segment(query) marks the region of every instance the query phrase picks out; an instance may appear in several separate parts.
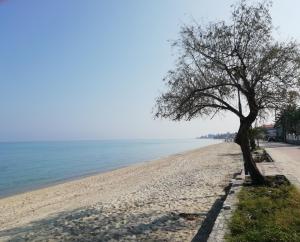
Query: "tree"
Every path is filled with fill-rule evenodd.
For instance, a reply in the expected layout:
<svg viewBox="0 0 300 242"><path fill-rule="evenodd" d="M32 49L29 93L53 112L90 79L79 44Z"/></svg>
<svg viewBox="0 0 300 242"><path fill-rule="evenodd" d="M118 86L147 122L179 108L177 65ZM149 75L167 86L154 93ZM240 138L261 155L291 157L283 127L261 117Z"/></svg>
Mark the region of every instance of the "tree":
<svg viewBox="0 0 300 242"><path fill-rule="evenodd" d="M272 36L273 25L269 10L272 2L266 2L249 5L243 0L233 7L231 21L227 23L223 21L209 24L205 28L198 24L186 25L182 27L179 39L172 44L179 50L179 57L174 69L170 71L164 79L167 90L156 99L155 117L168 118L172 120L190 120L199 116L212 115L224 111L230 111L239 118L240 124L235 141L241 148L245 165L251 176L253 183L264 183L265 179L257 168L250 151L249 142L249 129L258 116L268 110L273 109L286 102L286 96L289 90L294 90L299 87L300 61L299 45L294 41L284 42L276 41Z"/></svg>
<svg viewBox="0 0 300 242"><path fill-rule="evenodd" d="M299 133L299 129L298 127L300 123L300 109L298 106L299 99L300 97L299 93L294 91L290 91L288 94L287 98L287 102L283 105L279 107L276 113L275 118L275 127L281 128L281 137L282 141L287 142L286 137L287 133L294 133L298 134Z"/></svg>
<svg viewBox="0 0 300 242"><path fill-rule="evenodd" d="M259 147L259 139L262 139L264 137L264 133L265 133L263 128L261 127L253 127L255 128L250 128L249 132L248 136L249 135L250 146L252 151L256 149L256 147ZM257 145L255 141L255 140L257 140Z"/></svg>
<svg viewBox="0 0 300 242"><path fill-rule="evenodd" d="M275 124L277 127L281 127L282 131L282 137L283 141L286 141L286 134L288 133L298 135L300 134L299 125L300 127L300 109L296 104L292 104L293 103L290 104L282 110L280 110L280 112L278 116Z"/></svg>

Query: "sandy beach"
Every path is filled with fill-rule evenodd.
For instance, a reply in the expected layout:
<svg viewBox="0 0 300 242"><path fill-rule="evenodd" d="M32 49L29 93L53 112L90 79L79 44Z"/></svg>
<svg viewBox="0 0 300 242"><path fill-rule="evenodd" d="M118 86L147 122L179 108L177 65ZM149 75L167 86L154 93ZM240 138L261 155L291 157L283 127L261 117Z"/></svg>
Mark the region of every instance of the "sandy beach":
<svg viewBox="0 0 300 242"><path fill-rule="evenodd" d="M224 194L223 190L234 174L241 170L241 159L239 147L232 143L221 143L147 162L53 186L1 199L0 204L0 241L21 241L25 240L32 241L178 241L190 241L196 233L209 210L217 198Z"/></svg>

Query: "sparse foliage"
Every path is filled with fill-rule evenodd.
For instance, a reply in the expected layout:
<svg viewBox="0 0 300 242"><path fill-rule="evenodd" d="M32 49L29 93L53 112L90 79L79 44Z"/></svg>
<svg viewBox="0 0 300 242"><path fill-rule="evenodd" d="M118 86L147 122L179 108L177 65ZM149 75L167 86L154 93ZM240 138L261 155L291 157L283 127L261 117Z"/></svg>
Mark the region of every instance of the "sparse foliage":
<svg viewBox="0 0 300 242"><path fill-rule="evenodd" d="M256 149L258 146L259 148L259 139L263 139L264 138L265 130L261 127L255 127L250 129L249 130L249 137L251 149L252 151ZM254 141L256 140L257 142Z"/></svg>
<svg viewBox="0 0 300 242"><path fill-rule="evenodd" d="M300 55L298 43L294 41L284 42L276 41L272 36L272 21L269 11L272 2L266 2L249 5L244 0L233 7L232 20L228 23L223 21L209 24L206 28L198 24L182 26L180 37L173 45L179 49L179 57L175 68L169 72L165 79L167 90L156 100L156 116L173 120L192 119L200 116L211 115L224 111L231 111L241 120L236 142L241 146L246 166L254 182L261 183L265 181L256 166L250 154L248 132L252 124L260 113L266 110L277 108L287 102L287 96L290 90L295 90L299 87L300 67Z"/></svg>

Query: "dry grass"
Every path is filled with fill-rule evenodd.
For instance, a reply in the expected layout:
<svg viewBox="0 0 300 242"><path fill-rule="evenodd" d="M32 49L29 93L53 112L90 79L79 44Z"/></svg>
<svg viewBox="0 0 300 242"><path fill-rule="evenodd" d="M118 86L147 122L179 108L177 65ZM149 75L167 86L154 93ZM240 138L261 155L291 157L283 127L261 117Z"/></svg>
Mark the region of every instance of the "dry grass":
<svg viewBox="0 0 300 242"><path fill-rule="evenodd" d="M230 230L231 234L226 236L227 241L234 242L253 241L266 242L279 241L300 242L300 192L293 186L286 182L280 185L266 186L244 186L239 195L239 202L238 207L234 214L230 223Z"/></svg>

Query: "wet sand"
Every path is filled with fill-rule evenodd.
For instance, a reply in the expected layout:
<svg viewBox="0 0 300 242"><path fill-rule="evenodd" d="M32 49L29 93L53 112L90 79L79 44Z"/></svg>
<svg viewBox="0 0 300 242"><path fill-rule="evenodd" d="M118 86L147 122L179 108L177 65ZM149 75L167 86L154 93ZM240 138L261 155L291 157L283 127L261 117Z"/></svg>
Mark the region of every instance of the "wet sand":
<svg viewBox="0 0 300 242"><path fill-rule="evenodd" d="M224 193L223 189L227 185L233 174L241 170L241 159L239 147L232 143L221 143L155 160L84 178L6 198L0 199L0 241L10 240L47 241L147 241L189 241L195 235L211 206Z"/></svg>

